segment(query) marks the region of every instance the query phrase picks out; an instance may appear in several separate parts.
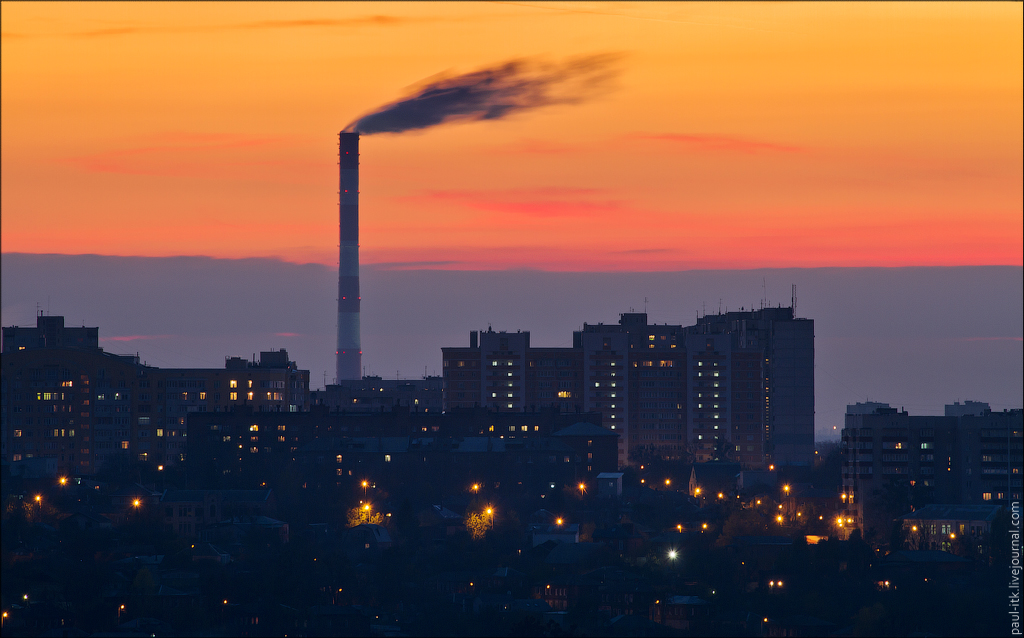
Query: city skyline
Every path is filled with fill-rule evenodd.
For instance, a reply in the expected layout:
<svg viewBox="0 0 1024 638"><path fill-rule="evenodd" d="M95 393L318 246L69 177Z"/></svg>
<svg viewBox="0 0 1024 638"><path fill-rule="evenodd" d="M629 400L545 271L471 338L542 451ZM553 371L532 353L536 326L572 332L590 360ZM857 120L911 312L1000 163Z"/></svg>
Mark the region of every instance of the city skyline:
<svg viewBox="0 0 1024 638"><path fill-rule="evenodd" d="M651 302L652 322L689 322L692 315L787 301L796 283L801 315L819 319L821 421L838 427L845 403L872 398L937 413L948 400L971 398L1018 406L1022 340L1014 275L1005 290L984 284L988 271L935 270L928 276L813 270L837 266L1021 266L1019 58L998 53L1019 45L1020 32L1006 16L1019 6L703 5L387 5L252 6L98 5L57 13L51 5L4 5L3 247L5 274L4 325L26 324L36 304L103 329L108 350L131 349L175 365L286 346L319 384L333 379L320 355L334 355L334 311L323 312L313 281L336 265L336 130L412 93L516 60L526 77L562 77L573 61L602 60L600 90L547 96L501 120L458 121L400 135L381 132L363 140L360 260L381 286L364 290L366 372L398 377L438 372L440 348L473 328L524 329L551 346L583 322L606 321ZM15 253L139 255L155 260L143 269L165 290L184 262L202 293L205 327L140 280L124 279L120 293L94 281L100 304L82 300L61 281L75 278L70 271L45 281L20 268ZM259 295L289 290L286 298L318 315L319 322L284 313L256 322ZM604 279L600 303L588 303L555 274ZM102 307L160 307L145 324L102 311ZM428 323L408 322L395 290L418 304ZM921 325L946 312L943 327L916 333L885 321ZM868 321L855 330L840 309L855 305ZM499 293L521 299L539 290L547 302L506 304ZM535 35L527 40L499 35L509 24ZM246 289L249 302L220 303L232 289ZM474 282L458 300L446 292L455 281ZM990 313L982 322L959 302ZM443 32L443 45L416 48ZM896 345L905 361L886 361Z"/></svg>

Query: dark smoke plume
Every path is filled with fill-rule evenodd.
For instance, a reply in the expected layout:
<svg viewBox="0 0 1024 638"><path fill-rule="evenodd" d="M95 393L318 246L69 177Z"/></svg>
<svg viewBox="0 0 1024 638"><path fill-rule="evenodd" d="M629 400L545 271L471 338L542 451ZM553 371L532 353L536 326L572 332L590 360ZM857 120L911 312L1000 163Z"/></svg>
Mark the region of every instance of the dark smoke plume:
<svg viewBox="0 0 1024 638"><path fill-rule="evenodd" d="M518 112L551 105L578 103L590 98L607 87L609 81L617 72L615 64L621 57L616 54L600 54L570 60L561 64L549 64L526 60L513 60L498 66L452 77L432 78L417 88L409 97L386 105L352 122L344 131L364 134L395 133L425 128L453 121L499 119Z"/></svg>

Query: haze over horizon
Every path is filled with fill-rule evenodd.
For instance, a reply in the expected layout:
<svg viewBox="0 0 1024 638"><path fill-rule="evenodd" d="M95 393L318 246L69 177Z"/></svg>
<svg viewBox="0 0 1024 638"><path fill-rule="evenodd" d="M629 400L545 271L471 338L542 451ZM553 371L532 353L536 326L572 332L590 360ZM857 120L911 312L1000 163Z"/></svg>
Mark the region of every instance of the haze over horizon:
<svg viewBox="0 0 1024 638"><path fill-rule="evenodd" d="M647 310L650 322L692 325L698 313L757 306L766 289L770 305L789 305L792 284L796 284L797 316L815 319L817 436L831 438L847 404L870 399L905 408L913 414L941 414L945 404L969 399L989 402L995 411L1024 406L1024 269L1015 267L774 269L643 273L567 273L528 271L389 270L366 265L360 270L363 284L363 347L366 372L390 378L440 373L441 347L467 345L469 330L529 330L534 346L571 346L573 332L585 323L616 323L620 312ZM285 348L301 368L311 370L311 387L322 387L334 363L336 269L316 264L298 265L267 259L161 258L4 254L0 319L3 325L33 325L37 302L43 312L64 315L69 325L99 326L101 347L113 353L133 354L158 367L222 367L226 356L249 357L262 350Z"/></svg>

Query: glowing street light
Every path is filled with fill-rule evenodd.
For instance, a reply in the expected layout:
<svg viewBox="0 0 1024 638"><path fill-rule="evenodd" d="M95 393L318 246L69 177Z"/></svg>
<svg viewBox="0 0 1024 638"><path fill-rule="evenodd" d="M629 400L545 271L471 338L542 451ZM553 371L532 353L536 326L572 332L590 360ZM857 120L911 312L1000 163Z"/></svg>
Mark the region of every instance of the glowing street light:
<svg viewBox="0 0 1024 638"><path fill-rule="evenodd" d="M557 518L556 521L556 525L559 526L563 525L563 519L561 518Z"/></svg>
<svg viewBox="0 0 1024 638"><path fill-rule="evenodd" d="M701 492L701 488L700 487L696 487L694 491L694 495L697 496L699 496Z"/></svg>
<svg viewBox="0 0 1024 638"><path fill-rule="evenodd" d="M671 482L672 481L668 478L666 478L664 482L665 482L666 487L670 486Z"/></svg>
<svg viewBox="0 0 1024 638"><path fill-rule="evenodd" d="M490 519L491 527L493 530L494 516L493 518L494 511L492 507L487 507L486 512L489 515Z"/></svg>
<svg viewBox="0 0 1024 638"><path fill-rule="evenodd" d="M790 487L787 483L787 485L784 485L783 488L784 492L788 495L790 491Z"/></svg>
<svg viewBox="0 0 1024 638"><path fill-rule="evenodd" d="M776 517L776 521L781 524L783 521L783 517L781 514Z"/></svg>
<svg viewBox="0 0 1024 638"><path fill-rule="evenodd" d="M677 531L681 533L683 530L682 531L682 526L681 524L677 524L676 529L677 527Z"/></svg>
<svg viewBox="0 0 1024 638"><path fill-rule="evenodd" d="M363 480L362 482L361 480L361 485L364 491L364 498L365 498L368 486L368 482L367 480Z"/></svg>
<svg viewBox="0 0 1024 638"><path fill-rule="evenodd" d="M471 486L471 490L475 493L479 492L480 487L480 483L475 483Z"/></svg>
<svg viewBox="0 0 1024 638"><path fill-rule="evenodd" d="M718 498L721 499L725 498L724 497L724 494L720 492L718 494Z"/></svg>
<svg viewBox="0 0 1024 638"><path fill-rule="evenodd" d="M67 482L67 477L63 477L63 476L59 478L59 484L62 486L66 486Z"/></svg>
<svg viewBox="0 0 1024 638"><path fill-rule="evenodd" d="M134 499L132 502L133 507L138 508L140 507L141 503L140 499Z"/></svg>
<svg viewBox="0 0 1024 638"><path fill-rule="evenodd" d="M586 483L582 482L578 484L578 488L581 492L581 496L586 493Z"/></svg>
<svg viewBox="0 0 1024 638"><path fill-rule="evenodd" d="M678 555L676 550L670 550L668 553L668 558L673 561L677 558L677 554Z"/></svg>

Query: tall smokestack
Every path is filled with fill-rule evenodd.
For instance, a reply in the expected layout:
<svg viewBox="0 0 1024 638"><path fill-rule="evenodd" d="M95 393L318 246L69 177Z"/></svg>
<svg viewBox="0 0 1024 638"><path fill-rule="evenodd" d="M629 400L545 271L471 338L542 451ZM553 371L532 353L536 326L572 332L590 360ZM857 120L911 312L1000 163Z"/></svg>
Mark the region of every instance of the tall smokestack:
<svg viewBox="0 0 1024 638"><path fill-rule="evenodd" d="M357 380L361 378L359 260L359 208L358 204L359 182L358 177L359 133L341 132L339 136L340 200L340 245L339 264L336 378L338 382L345 380Z"/></svg>

